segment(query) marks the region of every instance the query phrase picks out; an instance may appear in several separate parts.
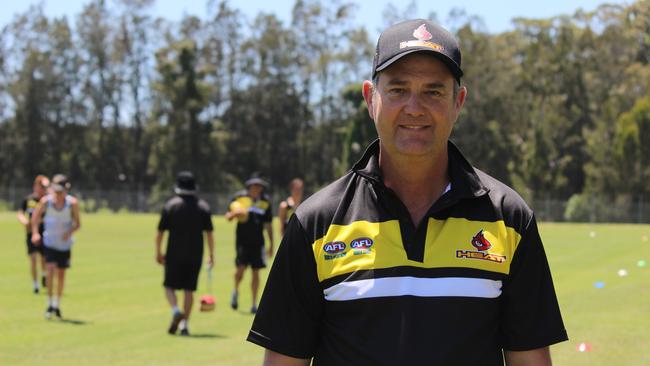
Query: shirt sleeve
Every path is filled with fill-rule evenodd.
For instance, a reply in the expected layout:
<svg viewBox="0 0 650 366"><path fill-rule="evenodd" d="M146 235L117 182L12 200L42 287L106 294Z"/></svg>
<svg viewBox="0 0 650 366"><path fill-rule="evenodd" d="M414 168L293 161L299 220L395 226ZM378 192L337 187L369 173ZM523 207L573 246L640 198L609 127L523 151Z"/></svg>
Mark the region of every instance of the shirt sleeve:
<svg viewBox="0 0 650 366"><path fill-rule="evenodd" d="M28 203L27 205L28 199L24 199L21 204L20 209L24 212L28 211L27 210ZM14 202L15 204L15 201Z"/></svg>
<svg viewBox="0 0 650 366"><path fill-rule="evenodd" d="M169 213L166 207L162 210L158 226L158 231L163 231L168 230L170 229L169 222Z"/></svg>
<svg viewBox="0 0 650 366"><path fill-rule="evenodd" d="M313 252L303 229L295 215L289 222L286 233L280 245L267 281L260 304L250 331L247 340L278 353L297 358L310 358L314 356L319 341L320 325L324 301L322 289L318 280Z"/></svg>
<svg viewBox="0 0 650 366"><path fill-rule="evenodd" d="M567 333L564 326L554 288L550 270L538 230L535 218L532 217L523 233L522 237L514 256L509 276L503 286L500 329L500 336L502 345L505 350L522 351L545 347L568 339Z"/></svg>

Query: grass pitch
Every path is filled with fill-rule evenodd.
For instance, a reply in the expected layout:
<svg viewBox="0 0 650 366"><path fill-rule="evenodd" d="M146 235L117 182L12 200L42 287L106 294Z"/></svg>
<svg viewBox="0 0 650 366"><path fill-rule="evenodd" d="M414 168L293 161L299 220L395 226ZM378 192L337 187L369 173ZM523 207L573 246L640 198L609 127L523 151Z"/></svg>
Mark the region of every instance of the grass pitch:
<svg viewBox="0 0 650 366"><path fill-rule="evenodd" d="M246 310L250 309L250 272L246 274L240 290L240 311L232 311L228 304L233 284L234 258L234 226L215 216L215 267L213 275L213 286L217 301L216 312L198 312L198 297L206 291L206 272L202 271L189 326L192 337L169 336L166 332L172 314L165 299L162 286L163 268L155 262L155 249L154 240L158 216L139 214L102 214L81 216L82 228L75 234L75 244L72 251L72 267L66 275L66 285L61 308L65 322L44 320L47 296L32 294L24 234L13 213L1 213L0 218L0 253L0 287L2 291L0 318L0 364L5 365L84 365L250 365L261 364L262 353L259 347L244 341L253 318Z"/></svg>
<svg viewBox="0 0 650 366"><path fill-rule="evenodd" d="M200 313L196 303L190 324L191 337L168 336L166 330L171 314L162 290L162 267L155 263L153 242L158 216L142 214L108 214L82 215L82 228L76 235L76 243L72 253L72 268L67 274L66 288L61 307L65 321L45 321L46 294L32 295L24 233L12 212L0 213L0 346L0 365L33 365L45 363L49 365L172 365L200 364L223 365L261 365L263 349L244 341L253 318L247 311L250 307L249 272L242 283L239 312L231 310L228 305L234 267L234 224L227 223L220 217L214 217L216 246L213 287L217 300L217 311ZM551 266L564 318L571 340L552 347L554 365L650 365L650 355L647 351L650 322L650 265L638 266L640 260L650 262L650 225L542 224L540 228ZM206 273L202 272L197 297L206 292ZM590 352L578 352L577 347L582 342L590 344ZM601 289L593 285L598 282L605 284ZM621 269L626 271L626 276L618 276Z"/></svg>

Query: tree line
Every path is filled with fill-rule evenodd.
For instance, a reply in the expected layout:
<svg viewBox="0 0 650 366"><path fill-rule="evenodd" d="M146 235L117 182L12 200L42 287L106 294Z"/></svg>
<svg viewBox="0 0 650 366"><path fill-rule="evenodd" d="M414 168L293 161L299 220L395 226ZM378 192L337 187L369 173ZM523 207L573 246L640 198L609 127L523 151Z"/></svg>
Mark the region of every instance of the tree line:
<svg viewBox="0 0 650 366"><path fill-rule="evenodd" d="M167 195L178 170L193 170L204 192L231 192L255 172L269 180L273 191L284 191L291 177L302 176L312 192L349 169L376 135L361 95L361 82L369 76L378 30L358 25L358 7L351 1L296 0L288 23L263 11L251 19L226 0L208 0L204 15L185 15L179 22L149 16L154 0L89 0L75 17L47 17L41 5L35 5L3 27L0 37L0 172L0 187L18 184L29 185L35 174L64 172L82 189L145 191L155 195ZM513 19L514 29L496 34L487 32L481 18L454 9L442 23L457 35L463 52L464 83L469 89L468 99L452 136L473 164L504 181L530 200L548 197L572 202L575 215L597 204L633 202L650 199L650 0L640 0L627 5L604 4L594 10L542 19ZM390 5L384 10L384 24L422 15L413 2L403 9ZM427 17L441 21L432 11Z"/></svg>

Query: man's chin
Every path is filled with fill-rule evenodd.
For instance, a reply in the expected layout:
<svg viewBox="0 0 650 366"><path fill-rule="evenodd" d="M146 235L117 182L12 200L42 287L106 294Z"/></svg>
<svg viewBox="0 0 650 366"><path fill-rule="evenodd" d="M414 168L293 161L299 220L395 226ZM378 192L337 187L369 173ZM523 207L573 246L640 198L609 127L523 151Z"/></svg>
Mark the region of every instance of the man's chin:
<svg viewBox="0 0 650 366"><path fill-rule="evenodd" d="M401 155L417 157L420 156L429 156L434 153L435 149L434 148L433 143L426 141L407 141L396 144L396 151Z"/></svg>

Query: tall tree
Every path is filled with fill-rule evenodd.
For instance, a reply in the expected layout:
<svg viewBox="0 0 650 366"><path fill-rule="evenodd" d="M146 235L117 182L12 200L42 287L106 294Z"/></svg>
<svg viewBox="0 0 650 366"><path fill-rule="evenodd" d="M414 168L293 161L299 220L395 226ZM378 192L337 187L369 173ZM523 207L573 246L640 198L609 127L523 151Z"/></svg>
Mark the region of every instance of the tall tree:
<svg viewBox="0 0 650 366"><path fill-rule="evenodd" d="M121 0L122 7L119 17L119 30L114 42L115 58L118 62L120 81L123 91L125 103L130 106L128 116L130 132L123 137L129 143L124 146L126 160L124 170L118 173L118 180L127 181L131 190L140 192L146 189L152 182L151 177L147 175L148 161L152 143L151 137L145 132L151 106L151 93L148 87L152 78L152 71L151 67L154 41L152 35L156 26L146 12L154 0Z"/></svg>
<svg viewBox="0 0 650 366"><path fill-rule="evenodd" d="M122 91L116 65L112 57L115 34L115 30L112 26L114 17L107 5L105 0L93 0L86 5L77 20L77 29L80 39L81 56L84 61L79 71L82 78L82 90L87 99L83 102L89 106L87 118L87 123L92 132L88 135L91 149L90 153L97 164L85 172L95 179L94 185L106 189L115 187L120 173L124 171L125 157L121 148L124 144L119 126L122 101Z"/></svg>
<svg viewBox="0 0 650 366"><path fill-rule="evenodd" d="M616 124L615 148L619 179L618 181L619 193L627 196L628 200L649 196L650 190L648 183L650 179L650 96L638 100L630 111L621 115Z"/></svg>
<svg viewBox="0 0 650 366"><path fill-rule="evenodd" d="M210 139L212 125L201 120L201 113L207 105L207 97L210 93L210 86L204 82L204 74L200 69L197 56L198 52L196 43L188 38L174 42L156 52L157 71L159 75L152 85L157 95L154 116L157 120L155 152L156 160L151 169L163 172L160 179L156 184L163 191L172 186L174 174L181 170L192 170L200 182L210 182L214 176Z"/></svg>
<svg viewBox="0 0 650 366"><path fill-rule="evenodd" d="M241 182L253 172L259 172L270 178L272 186L283 188L291 177L305 174L299 167L301 162L301 145L307 141L301 139L300 132L304 130L305 118L308 114L308 110L292 82L296 55L296 40L293 33L283 27L282 23L274 15L262 14L255 19L255 27L250 37L244 44L242 48L244 59L242 70L249 82L236 92L223 117L224 125L231 135L227 145L228 157L228 168Z"/></svg>
<svg viewBox="0 0 650 366"><path fill-rule="evenodd" d="M344 142L342 148L341 164L338 168L337 175L342 175L346 171L352 168L353 164L360 158L364 150L373 140L377 138L377 134L373 120L369 116L368 109L362 94L362 84L353 84L344 90L343 94L343 98L346 102L346 106L349 111L349 115L345 132Z"/></svg>

